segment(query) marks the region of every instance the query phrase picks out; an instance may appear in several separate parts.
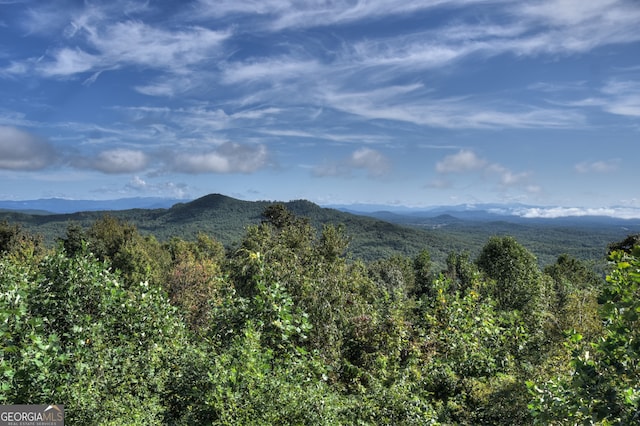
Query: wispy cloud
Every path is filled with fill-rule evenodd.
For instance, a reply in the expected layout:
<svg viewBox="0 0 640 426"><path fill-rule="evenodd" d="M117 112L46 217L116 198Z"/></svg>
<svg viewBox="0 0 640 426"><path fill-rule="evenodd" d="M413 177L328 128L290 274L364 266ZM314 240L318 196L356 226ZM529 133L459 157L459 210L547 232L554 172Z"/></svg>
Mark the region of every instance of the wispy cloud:
<svg viewBox="0 0 640 426"><path fill-rule="evenodd" d="M605 173L612 172L618 169L621 159L611 159L609 160L602 160L590 162L583 162L576 164L574 168L577 172L582 173Z"/></svg>
<svg viewBox="0 0 640 426"><path fill-rule="evenodd" d="M608 81L592 95L578 100L562 101L556 101L557 104L573 107L598 108L611 114L632 117L640 117L640 81L636 80L627 80L613 79Z"/></svg>
<svg viewBox="0 0 640 426"><path fill-rule="evenodd" d="M276 159L289 161L288 168L307 163L315 176L380 177L392 173L391 149L395 158L423 147L439 154L429 188L455 188L460 181L474 179L499 191L541 192L531 171L511 169L505 160L493 161L490 147L471 149L466 147L525 128L528 135L539 131L593 128L597 124L633 126L640 113L640 86L637 67L628 61L609 64L603 59L599 72L566 73L565 65L592 59L588 52L619 58L629 44L640 42L640 8L635 0L537 0L520 3L508 0L341 0L322 1L270 0L191 0L183 3L118 0L107 2L64 0L60 2L28 2L13 19L3 18L4 31L25 43L0 47L0 80L24 88L24 94L15 92L7 105L22 97L20 106L4 106L0 113L0 136L27 141L18 147L0 139L0 169L41 169L55 161L85 173L124 174L156 177L165 174L252 173L269 167ZM602 173L615 171L619 163L590 150L582 163L563 165L579 173ZM529 67L544 67L546 72L526 72L504 78L513 69ZM139 176L129 187L152 191L152 184ZM70 105L63 115L57 113L61 98ZM44 140L17 128L26 129L49 136ZM83 110L82 119L72 114L89 104L93 111ZM49 104L34 108L35 99ZM310 160L309 153L324 153ZM111 95L120 97L115 107Z"/></svg>
<svg viewBox="0 0 640 426"><path fill-rule="evenodd" d="M324 164L316 165L312 170L312 174L317 177L352 177L354 172L358 170L364 170L368 176L376 178L383 176L390 172L391 168L391 164L388 158L378 151L370 148L361 148L354 151L346 158L333 162L325 162Z"/></svg>
<svg viewBox="0 0 640 426"><path fill-rule="evenodd" d="M627 81L611 80L602 88L602 93L607 96L607 100L602 103L603 108L609 112L615 114L636 117L640 117L640 81Z"/></svg>
<svg viewBox="0 0 640 426"><path fill-rule="evenodd" d="M45 77L73 77L90 71L93 75L88 81L95 80L101 71L129 67L141 67L173 74L185 74L192 66L218 57L220 45L232 35L228 29L214 30L199 26L180 25L176 27L158 27L139 20L129 18L129 14L145 12L148 8L127 2L117 2L110 5L87 4L81 10L76 7L67 8L43 4L29 9L22 24L28 31L46 34L57 33L61 46L50 50L43 56L13 62L2 71L7 75L34 71Z"/></svg>
<svg viewBox="0 0 640 426"><path fill-rule="evenodd" d="M301 60L290 57L284 57L280 58L272 58L267 60L228 64L224 68L222 74L222 81L227 84L232 84L258 82L264 82L265 80L271 83L278 81L284 81L295 78L300 78L318 72L320 65L314 60Z"/></svg>
<svg viewBox="0 0 640 426"><path fill-rule="evenodd" d="M223 16L242 14L262 17L261 27L273 31L304 28L342 24L385 16L407 14L444 5L450 7L463 6L467 4L480 3L485 0L432 0L428 1L412 0L386 0L353 2L348 0L340 0L329 2L282 0L251 0L239 2L232 0L199 0L200 6L199 15L204 16L225 17Z"/></svg>
<svg viewBox="0 0 640 426"><path fill-rule="evenodd" d="M389 120L407 122L424 126L456 129L463 128L525 128L540 127L553 128L574 127L584 123L584 116L575 110L511 105L506 103L499 109L468 97L438 98L426 93L421 85L410 85L408 86L395 86L358 92L329 91L324 95L326 102L336 109L369 119Z"/></svg>
<svg viewBox="0 0 640 426"><path fill-rule="evenodd" d="M498 7L506 14L516 18L508 21L461 22L431 29L418 33L362 41L354 44L352 61L368 66L384 66L396 68L437 68L473 55L492 56L503 54L512 54L520 56L533 56L543 54L571 54L584 52L607 44L628 43L640 40L640 30L637 25L640 15L640 10L633 1L619 0L592 1L587 4L578 0L549 0L545 1L518 3L506 2ZM446 2L434 2L430 5L444 6Z"/></svg>
<svg viewBox="0 0 640 426"><path fill-rule="evenodd" d="M138 21L127 21L109 24L104 27L87 27L82 33L89 48L98 52L90 53L78 47L72 48L66 47L52 52L51 57L37 62L36 69L45 76L70 76L80 73L129 66L141 66L180 74L186 72L189 66L210 59L215 49L230 34L225 31L215 31L197 27L173 31L155 28Z"/></svg>
<svg viewBox="0 0 640 426"><path fill-rule="evenodd" d="M530 43L522 44L523 52L558 53L564 53L583 52L604 45L616 43L629 43L640 40L640 29L637 24L640 17L640 10L634 0L596 0L588 2L577 0L544 0L536 2L518 3L514 9L527 25L538 27L537 34L529 38ZM547 41L546 46L536 42Z"/></svg>

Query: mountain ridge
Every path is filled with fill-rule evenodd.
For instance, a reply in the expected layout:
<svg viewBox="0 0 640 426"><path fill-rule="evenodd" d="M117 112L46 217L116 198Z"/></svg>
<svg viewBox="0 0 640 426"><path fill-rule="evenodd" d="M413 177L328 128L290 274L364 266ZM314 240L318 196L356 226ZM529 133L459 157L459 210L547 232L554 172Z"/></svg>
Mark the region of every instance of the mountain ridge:
<svg viewBox="0 0 640 426"><path fill-rule="evenodd" d="M463 219L476 220L499 220L558 219L564 217L588 217L603 219L609 218L620 219L640 219L640 207L616 206L595 208L581 207L542 206L518 203L471 203L452 205L438 205L418 207L395 205L354 203L350 204L314 204L319 206L358 215L377 217L387 214L418 217L433 217L446 214ZM31 200L0 200L0 211L17 211L32 214L59 214L92 211L113 211L117 210L169 208L197 201L197 204L203 206L214 201L219 203L231 200L250 203L285 202L264 200L250 201L237 199L224 194L214 193L194 199L186 199L155 197L134 197L104 200L81 200L61 198L47 198ZM291 200L286 203L298 201L312 203L306 200Z"/></svg>
<svg viewBox="0 0 640 426"><path fill-rule="evenodd" d="M159 197L137 197L102 200L80 200L60 198L49 198L30 200L0 200L0 210L5 210L25 212L33 211L39 214L59 214L74 213L86 211L100 211L123 210L138 208L168 208L184 200Z"/></svg>
<svg viewBox="0 0 640 426"><path fill-rule="evenodd" d="M88 211L52 214L27 214L16 211L0 212L0 220L19 223L32 232L42 234L49 245L64 236L69 223L77 223L86 229L94 222L106 214L134 224L140 231L164 241L176 236L185 239L193 239L200 233L211 235L230 249L238 245L249 226L258 224L263 220L262 213L267 206L280 202L295 215L308 217L312 226L319 230L326 224L342 225L351 241L350 251L354 257L371 261L396 254L411 256L426 248L435 262L443 264L448 253L466 251L475 256L491 235L512 235L537 256L541 264L550 264L563 252L583 259L602 260L607 244L622 239L632 233L640 233L640 220L624 221L595 221L556 219L510 221L498 216L502 220L469 220L452 214L440 212L435 216L424 217L385 212L382 217L346 212L318 205L307 200L295 200L286 202L270 201L244 201L220 194L210 194L195 200L179 202L168 208Z"/></svg>

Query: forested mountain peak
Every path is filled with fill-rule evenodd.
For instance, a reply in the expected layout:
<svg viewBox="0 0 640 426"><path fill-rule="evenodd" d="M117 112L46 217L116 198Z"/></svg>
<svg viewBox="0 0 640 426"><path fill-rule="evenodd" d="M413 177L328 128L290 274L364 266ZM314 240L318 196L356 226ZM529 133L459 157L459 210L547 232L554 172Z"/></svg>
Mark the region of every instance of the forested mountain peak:
<svg viewBox="0 0 640 426"><path fill-rule="evenodd" d="M213 209L224 208L234 206L248 205L253 202L248 201L244 201L218 193L212 193L186 203L175 205L174 208L203 209Z"/></svg>

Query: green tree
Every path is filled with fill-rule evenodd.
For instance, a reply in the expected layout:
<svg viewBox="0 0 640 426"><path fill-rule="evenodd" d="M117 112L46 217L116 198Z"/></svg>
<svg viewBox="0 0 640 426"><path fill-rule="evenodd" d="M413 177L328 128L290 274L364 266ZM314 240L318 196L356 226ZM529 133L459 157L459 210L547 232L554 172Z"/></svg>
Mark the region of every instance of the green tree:
<svg viewBox="0 0 640 426"><path fill-rule="evenodd" d="M77 222L70 222L67 226L66 234L65 237L60 239L65 250L65 251L69 256L73 256L83 251L84 245L86 242L87 237L86 236L83 227Z"/></svg>
<svg viewBox="0 0 640 426"><path fill-rule="evenodd" d="M67 376L67 382L58 397L66 401L69 421L80 424L102 424L105 414L114 419L125 419L128 424L161 424L165 409L162 400L168 382L171 378L172 359L185 349L186 343L183 323L173 307L167 303L167 295L158 287L145 282L124 287L119 276L111 273L105 265L86 255L69 258L60 253L49 258L41 265L40 276L31 299L31 311L42 318L48 333L60 336L63 349L69 360L64 366Z"/></svg>
<svg viewBox="0 0 640 426"><path fill-rule="evenodd" d="M74 424L106 424L112 422L146 425L162 423L166 410L164 402L167 386L172 377L173 361L188 345L182 322L160 288L145 282L124 287L120 276L109 271L108 264L100 262L87 252L69 258L63 250L45 256L38 265L7 259L0 260L0 373L3 377L1 399L7 403L38 403L42 401L61 400L65 402L67 419Z"/></svg>
<svg viewBox="0 0 640 426"><path fill-rule="evenodd" d="M598 295L605 281L588 264L565 254L559 256L555 263L546 267L544 271L552 280L553 300L552 300L553 324L556 337L561 337L565 331L574 330L581 334L590 341L600 334L602 327L598 312Z"/></svg>
<svg viewBox="0 0 640 426"><path fill-rule="evenodd" d="M471 262L469 252L458 253L454 252L450 252L446 260L446 267L445 276L448 277L452 284L450 290L464 293L472 288L474 282L477 282L478 268Z"/></svg>
<svg viewBox="0 0 640 426"><path fill-rule="evenodd" d="M414 278L415 276L414 293L417 298L419 298L423 295L431 297L434 295L431 287L434 278L432 275L432 266L431 255L427 249L423 249L413 258Z"/></svg>
<svg viewBox="0 0 640 426"><path fill-rule="evenodd" d="M497 301L499 310L516 310L532 312L537 309L541 294L541 275L537 265L537 261L534 255L521 245L512 237L492 237L483 248L477 260L478 267L491 279L495 281L495 285L491 292L492 297Z"/></svg>
<svg viewBox="0 0 640 426"><path fill-rule="evenodd" d="M206 333L211 323L211 306L220 303L224 293L230 285L222 271L224 260L224 249L221 244L208 236L200 234L196 241L186 241L175 237L165 244L165 248L171 255L171 264L163 281L163 286L168 293L172 304L180 307L191 330L197 334Z"/></svg>
<svg viewBox="0 0 640 426"><path fill-rule="evenodd" d="M609 244L608 249L609 253L616 251L623 251L627 253L631 253L636 246L640 245L640 234L635 234L627 236L624 240Z"/></svg>
<svg viewBox="0 0 640 426"><path fill-rule="evenodd" d="M87 232L87 236L90 250L101 260L109 261L112 266L123 274L125 283L137 284L142 281L149 281L157 285L161 285L170 261L169 256L154 236L142 236L134 225L118 219L110 215L106 215L94 222Z"/></svg>
<svg viewBox="0 0 640 426"><path fill-rule="evenodd" d="M539 424L556 423L618 425L637 424L640 420L640 319L640 246L624 251L613 251L609 257L613 266L599 295L601 319L604 325L604 337L586 345L582 343L583 336L575 331L572 335L569 344L573 350L569 373L537 386L532 381L528 383L533 399L529 408Z"/></svg>
<svg viewBox="0 0 640 426"><path fill-rule="evenodd" d="M0 404L24 404L58 400L58 395L69 378L69 374L63 367L68 361L68 356L60 342L60 334L47 329L48 324L46 320L32 311L30 302L31 296L35 291L34 284L37 274L37 268L24 262L8 258L0 258L0 378Z"/></svg>
<svg viewBox="0 0 640 426"><path fill-rule="evenodd" d="M9 224L6 220L0 221L0 256L11 256L23 261L30 259L35 259L33 255L38 254L40 255L44 253L44 248L41 236L32 234L28 232L19 224Z"/></svg>
<svg viewBox="0 0 640 426"><path fill-rule="evenodd" d="M424 357L427 361L421 368L424 372L424 386L431 396L432 402L439 414L439 420L446 424L529 424L531 419L527 409L526 387L519 374L522 359L531 338L519 311L504 311L497 308L497 304L490 296L481 294L474 288L464 293L451 290L457 285L442 273L432 284L436 295L424 309L423 318L425 332Z"/></svg>
<svg viewBox="0 0 640 426"><path fill-rule="evenodd" d="M413 263L410 258L399 255L394 255L386 259L382 259L371 262L368 266L369 272L369 276L388 297L394 297L405 298L415 290L415 272Z"/></svg>

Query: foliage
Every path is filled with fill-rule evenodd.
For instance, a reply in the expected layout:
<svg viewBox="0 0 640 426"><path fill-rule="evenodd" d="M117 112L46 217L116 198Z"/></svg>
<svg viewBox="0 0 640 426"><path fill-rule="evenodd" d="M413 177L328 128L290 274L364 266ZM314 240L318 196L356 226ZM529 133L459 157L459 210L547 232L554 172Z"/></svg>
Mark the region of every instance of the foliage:
<svg viewBox="0 0 640 426"><path fill-rule="evenodd" d="M224 261L224 249L220 243L205 235L200 234L196 242L189 242L175 238L168 242L165 246L171 256L171 264L165 276L163 286L168 293L172 304L182 308L188 326L196 333L206 332L211 321L211 305L219 303L222 296L229 286L222 272L222 265Z"/></svg>
<svg viewBox="0 0 640 426"><path fill-rule="evenodd" d="M627 251L613 251L609 257L613 267L599 295L600 317L604 325L604 337L585 345L581 334L574 332L570 334L569 344L572 349L571 368L570 374L557 377L539 386L530 381L529 387L534 398L530 405L531 412L540 424L557 423L618 425L637 424L640 420L640 367L638 363L640 356L639 334L640 320L640 246Z"/></svg>
<svg viewBox="0 0 640 426"><path fill-rule="evenodd" d="M353 230L343 225L321 225L288 209L317 214L317 207L301 200L286 205L263 202L267 210L250 225L237 245L227 248L212 235L202 232L189 241L175 236L162 242L140 232L133 223L105 215L87 227L72 221L56 247L48 250L22 228L4 223L0 228L4 249L0 257L0 402L4 404L52 401L64 403L68 421L73 424L208 425L255 424L416 424L631 424L637 421L639 403L640 249L612 252L608 280L603 280L591 265L564 254L542 272L534 255L511 237L490 237L473 262L470 251L451 251L441 264L432 260L432 247L425 245L412 256L400 251L366 262L352 254ZM170 209L177 221L192 215L206 217L210 207L232 210L246 205L215 197Z"/></svg>
<svg viewBox="0 0 640 426"><path fill-rule="evenodd" d="M478 267L491 279L495 281L495 287L491 290L491 294L498 304L498 308L504 310L533 310L540 296L540 274L535 257L512 237L492 237L483 248L477 260Z"/></svg>
<svg viewBox="0 0 640 426"><path fill-rule="evenodd" d="M9 256L25 261L35 255L43 253L42 240L40 236L30 234L18 223L10 224L6 221L0 221L0 256Z"/></svg>
<svg viewBox="0 0 640 426"><path fill-rule="evenodd" d="M564 254L559 256L555 264L547 266L544 271L552 280L553 293L552 308L555 313L553 327L553 332L558 338L562 338L564 331L574 330L584 336L590 341L601 335L602 324L598 314L598 294L603 284L603 278L596 273L593 267L584 262Z"/></svg>

